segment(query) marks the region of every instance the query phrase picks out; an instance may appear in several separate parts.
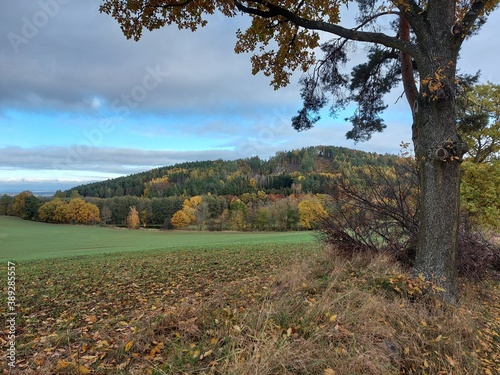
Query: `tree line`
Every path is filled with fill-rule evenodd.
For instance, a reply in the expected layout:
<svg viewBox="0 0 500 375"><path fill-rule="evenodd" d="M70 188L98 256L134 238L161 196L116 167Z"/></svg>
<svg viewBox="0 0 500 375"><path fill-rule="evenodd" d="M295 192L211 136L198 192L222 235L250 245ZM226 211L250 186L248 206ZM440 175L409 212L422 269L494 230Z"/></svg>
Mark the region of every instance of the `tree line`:
<svg viewBox="0 0 500 375"><path fill-rule="evenodd" d="M13 197L5 195L0 198L0 214L20 217L21 219L61 224L95 224L119 226L126 226L132 229L147 228L208 230L213 231L229 230L244 231L274 231L305 230L315 228L319 219L327 216L324 207L329 199L329 195L293 194L286 196L282 194L267 194L261 190L256 193L246 193L238 197L233 195L219 196L209 194L187 198L179 196L160 198L150 198L129 196L109 198L84 198L79 197L67 198L51 198L37 197L28 190Z"/></svg>
<svg viewBox="0 0 500 375"><path fill-rule="evenodd" d="M179 164L113 180L80 186L67 192L58 191L53 197L38 197L27 190L13 197L5 195L0 198L0 215L18 216L23 219L54 223L81 224L94 224L149 228L174 229L188 228L202 230L262 230L279 231L313 229L329 210L329 202L345 192L345 185L362 190L374 183L366 177L371 167L388 173L400 164L402 158L391 155L380 155L333 147L312 147L288 152L280 152L268 161L255 158L224 162L220 160ZM500 227L500 201L497 188L500 180L500 170L497 158L491 158L480 163L475 163L476 158L470 157L462 165L461 199L463 209L474 223L494 229ZM104 187L125 185L143 180L142 196L124 195L110 197L100 197L98 193ZM228 194L217 194L212 191L221 191ZM215 183L210 186L209 179Z"/></svg>

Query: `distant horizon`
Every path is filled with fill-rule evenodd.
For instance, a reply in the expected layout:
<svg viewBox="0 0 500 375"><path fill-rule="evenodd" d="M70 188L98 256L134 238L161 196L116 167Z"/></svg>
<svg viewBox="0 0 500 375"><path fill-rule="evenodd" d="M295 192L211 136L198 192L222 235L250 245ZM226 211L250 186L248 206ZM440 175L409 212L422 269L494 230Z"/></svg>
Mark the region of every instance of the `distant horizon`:
<svg viewBox="0 0 500 375"><path fill-rule="evenodd" d="M69 190L79 185L64 183L51 182L39 183L30 182L28 183L18 183L10 184L0 183L0 196L7 195L14 196L24 191L31 191L34 195L39 196L52 196L59 190L64 191ZM100 181L88 181L81 184L85 184Z"/></svg>

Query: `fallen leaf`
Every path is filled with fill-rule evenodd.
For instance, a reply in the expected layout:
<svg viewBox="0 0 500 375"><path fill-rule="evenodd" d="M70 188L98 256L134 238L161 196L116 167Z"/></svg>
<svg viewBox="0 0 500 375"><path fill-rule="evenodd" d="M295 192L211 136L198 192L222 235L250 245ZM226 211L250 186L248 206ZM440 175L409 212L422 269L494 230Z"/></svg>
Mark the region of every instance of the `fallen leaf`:
<svg viewBox="0 0 500 375"><path fill-rule="evenodd" d="M126 361L116 366L116 367L118 370L122 370L126 368L125 367L129 364L130 360L130 359L129 357Z"/></svg>
<svg viewBox="0 0 500 375"><path fill-rule="evenodd" d="M69 367L74 365L74 363L62 360L58 360L55 371L60 371L65 369Z"/></svg>
<svg viewBox="0 0 500 375"><path fill-rule="evenodd" d="M153 357L158 353L164 348L164 346L163 342L159 342L153 349L152 348L149 354L149 357Z"/></svg>
<svg viewBox="0 0 500 375"><path fill-rule="evenodd" d="M201 360L208 357L209 356L213 353L213 350L209 350L200 356L200 360Z"/></svg>
<svg viewBox="0 0 500 375"><path fill-rule="evenodd" d="M454 366L455 368L455 363L453 359L449 356L445 354L445 356L447 360L453 368Z"/></svg>
<svg viewBox="0 0 500 375"><path fill-rule="evenodd" d="M134 341L132 340L130 341L126 344L124 348L125 352L128 352L132 347L134 343Z"/></svg>

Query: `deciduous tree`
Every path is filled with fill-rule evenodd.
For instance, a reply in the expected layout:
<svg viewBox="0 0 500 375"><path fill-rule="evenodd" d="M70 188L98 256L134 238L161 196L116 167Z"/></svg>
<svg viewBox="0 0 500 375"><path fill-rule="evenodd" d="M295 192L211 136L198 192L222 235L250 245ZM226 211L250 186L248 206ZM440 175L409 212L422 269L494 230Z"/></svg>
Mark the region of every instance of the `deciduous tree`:
<svg viewBox="0 0 500 375"><path fill-rule="evenodd" d="M15 215L25 220L30 220L35 219L38 212L38 209L41 203L37 197L30 191L24 191L15 196L14 201L12 208Z"/></svg>
<svg viewBox="0 0 500 375"><path fill-rule="evenodd" d="M133 207L130 207L129 213L126 220L127 226L130 229L138 229L140 226L140 221L139 214L135 206L131 206Z"/></svg>
<svg viewBox="0 0 500 375"><path fill-rule="evenodd" d="M315 227L317 223L326 218L328 214L319 200L319 199L313 196L308 196L299 203L298 202L298 207L300 215L300 223L303 228L307 229L311 229Z"/></svg>
<svg viewBox="0 0 500 375"><path fill-rule="evenodd" d="M44 222L61 223L68 223L68 203L58 198L57 198L45 203L38 209L39 219Z"/></svg>
<svg viewBox="0 0 500 375"><path fill-rule="evenodd" d="M469 161L463 163L463 176L461 186L461 193L462 205L474 223L483 226L488 227L496 231L500 228L500 161L497 160L485 163L473 163Z"/></svg>
<svg viewBox="0 0 500 375"><path fill-rule="evenodd" d="M180 210L175 213L170 221L171 225L175 228L177 229L181 229L186 227L190 224L192 219L189 214L184 210Z"/></svg>
<svg viewBox="0 0 500 375"><path fill-rule="evenodd" d="M95 205L90 203L86 203L82 198L74 198L69 202L67 210L67 218L70 223L83 224L88 224L95 223L100 221L100 215L99 208Z"/></svg>
<svg viewBox="0 0 500 375"><path fill-rule="evenodd" d="M452 302L457 300L457 263L459 207L460 162L468 147L457 132L455 90L458 55L464 40L477 31L488 15L498 4L498 0L379 0L329 0L292 1L288 0L105 0L100 10L111 15L120 23L125 36L139 40L144 29L153 30L175 23L179 28L195 30L207 23L207 17L217 10L228 18L243 12L250 15L252 22L247 31L237 31L236 52L258 52L251 57L253 73L261 72L272 77L272 84L276 89L288 85L292 72L298 69L311 72L302 79L304 106L292 120L293 126L300 131L311 128L318 119L320 111L330 102L333 114L353 100L357 105L357 109L350 119L354 128L346 135L356 140L369 139L372 133L383 130L386 126L381 116L385 106L383 100L385 94L402 82L412 115L413 144L421 173L420 223L415 271L439 282L445 289L444 297ZM349 60L353 45L359 42L369 43L368 61L355 67L350 80L340 69ZM341 11L355 3L359 6L356 27L342 20ZM320 32L333 38L320 45ZM315 55L319 46L324 55L320 58Z"/></svg>

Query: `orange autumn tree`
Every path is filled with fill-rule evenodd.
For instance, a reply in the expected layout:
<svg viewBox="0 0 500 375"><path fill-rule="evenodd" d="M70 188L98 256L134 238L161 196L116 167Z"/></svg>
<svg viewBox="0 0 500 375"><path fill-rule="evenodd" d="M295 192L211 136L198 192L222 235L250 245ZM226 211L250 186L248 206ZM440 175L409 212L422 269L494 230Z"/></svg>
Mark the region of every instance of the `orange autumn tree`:
<svg viewBox="0 0 500 375"><path fill-rule="evenodd" d="M67 218L68 222L78 224L89 224L96 223L100 221L100 213L99 209L96 205L89 203L85 202L82 198L73 198L69 203L67 207Z"/></svg>
<svg viewBox="0 0 500 375"><path fill-rule="evenodd" d="M183 203L183 208L175 213L172 218L170 222L175 229L181 229L187 227L188 225L196 223L197 218L196 217L196 212L197 208L201 205L202 201L202 197L198 196L195 196L188 199L185 199Z"/></svg>
<svg viewBox="0 0 500 375"><path fill-rule="evenodd" d="M127 227L130 229L138 229L140 226L140 221L139 214L135 206L131 206L130 209L126 219Z"/></svg>
<svg viewBox="0 0 500 375"><path fill-rule="evenodd" d="M247 30L238 30L235 51L252 53L252 73L262 72L271 78L271 83L276 90L289 84L291 74L297 70L307 72L301 80L303 107L291 121L293 127L299 131L313 127L324 107L330 106L330 112L335 114L352 102L358 106L350 118L353 127L346 136L355 140L367 140L375 132L381 131L387 126L381 116L386 106L383 99L388 92L402 84L412 117L411 125L416 159L420 170L419 233L415 266L415 272L438 282L446 291L442 294L449 302L456 302L458 297L457 276L460 164L467 147L457 132L456 121L457 63L460 50L465 40L480 29L490 12L497 8L498 0L328 0L103 0L100 10L116 18L127 38L140 39L144 29L153 30L170 25L194 31L207 24L209 16L217 12L229 18L246 13L252 21ZM351 76L342 72L342 67L350 60L355 44L364 43L367 47L367 61L354 67ZM351 15L356 5L359 10L355 18Z"/></svg>

